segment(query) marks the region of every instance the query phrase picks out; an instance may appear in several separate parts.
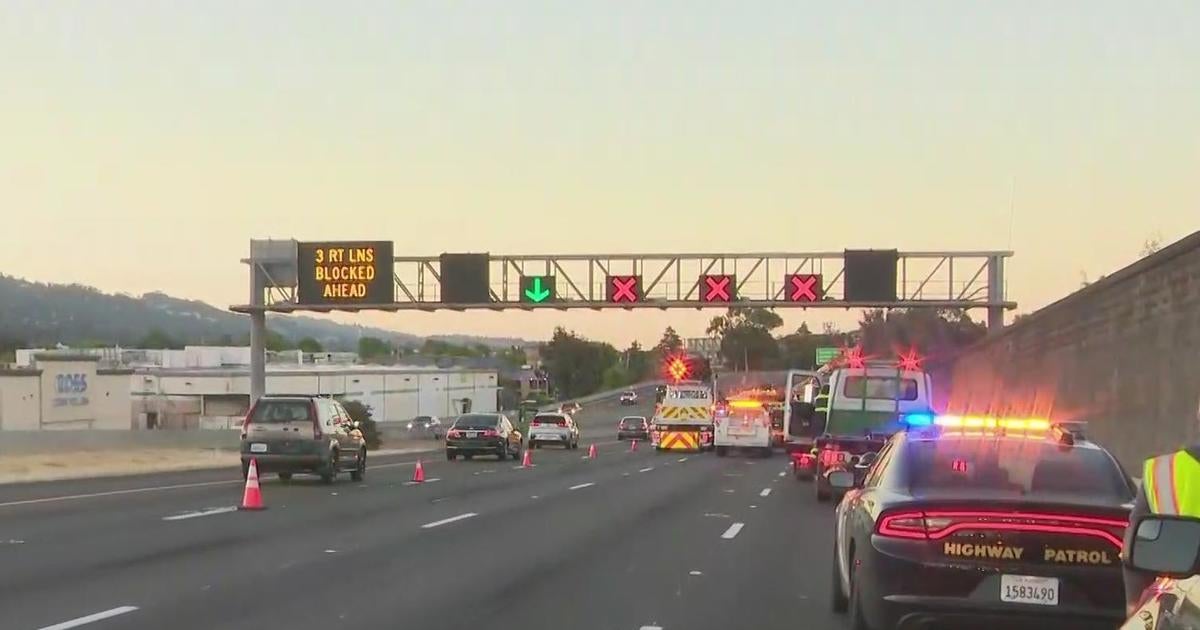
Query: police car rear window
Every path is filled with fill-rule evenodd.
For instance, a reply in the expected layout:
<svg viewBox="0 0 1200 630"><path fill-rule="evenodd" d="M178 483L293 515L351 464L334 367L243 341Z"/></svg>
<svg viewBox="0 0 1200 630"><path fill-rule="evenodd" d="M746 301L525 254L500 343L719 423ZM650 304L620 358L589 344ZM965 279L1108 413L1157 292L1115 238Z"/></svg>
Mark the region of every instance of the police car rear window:
<svg viewBox="0 0 1200 630"><path fill-rule="evenodd" d="M909 442L905 460L910 488L914 493L932 490L968 490L1040 498L1063 497L1126 501L1133 498L1119 468L1105 452L1097 448L1079 447L1063 447L1047 440L1010 438L998 439L978 439L939 439Z"/></svg>
<svg viewBox="0 0 1200 630"><path fill-rule="evenodd" d="M917 400L918 394L917 382L912 379L899 379L892 377L882 377L848 376L843 387L843 395L848 398L911 401Z"/></svg>

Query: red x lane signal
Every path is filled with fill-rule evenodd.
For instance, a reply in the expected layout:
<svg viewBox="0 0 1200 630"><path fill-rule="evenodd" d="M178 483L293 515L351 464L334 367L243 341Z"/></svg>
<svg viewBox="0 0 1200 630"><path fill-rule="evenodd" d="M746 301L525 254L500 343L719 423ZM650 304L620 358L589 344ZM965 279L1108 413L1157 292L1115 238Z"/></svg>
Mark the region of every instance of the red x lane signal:
<svg viewBox="0 0 1200 630"><path fill-rule="evenodd" d="M736 292L736 284L735 277L731 275L719 274L721 275L702 275L700 284L702 302L729 302L734 301Z"/></svg>
<svg viewBox="0 0 1200 630"><path fill-rule="evenodd" d="M788 299L792 302L819 302L823 297L822 276L818 274L787 274L785 281Z"/></svg>
<svg viewBox="0 0 1200 630"><path fill-rule="evenodd" d="M607 277L607 297L609 302L614 303L635 303L640 301L642 297L641 277L637 275L616 275Z"/></svg>

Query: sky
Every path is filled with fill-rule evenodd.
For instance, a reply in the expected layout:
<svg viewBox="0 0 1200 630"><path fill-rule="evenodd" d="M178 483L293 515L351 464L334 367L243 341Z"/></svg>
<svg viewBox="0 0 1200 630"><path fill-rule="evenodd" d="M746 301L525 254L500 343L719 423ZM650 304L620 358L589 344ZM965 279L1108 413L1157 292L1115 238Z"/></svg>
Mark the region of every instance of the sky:
<svg viewBox="0 0 1200 630"><path fill-rule="evenodd" d="M1170 242L1200 228L1200 2L960 2L641 1L307 2L5 0L0 12L0 273L46 282L80 283L131 295L155 290L225 306L247 301L247 270L241 263L252 238L393 240L397 255L435 255L447 251L510 253L616 253L620 252L1013 249L1007 273L1009 297L1026 313L1134 260L1147 238ZM699 336L712 312L364 313L349 320L418 334L469 333L545 339L556 323L622 346L634 338L652 344L669 323L686 336ZM835 311L784 312L788 327L852 318Z"/></svg>

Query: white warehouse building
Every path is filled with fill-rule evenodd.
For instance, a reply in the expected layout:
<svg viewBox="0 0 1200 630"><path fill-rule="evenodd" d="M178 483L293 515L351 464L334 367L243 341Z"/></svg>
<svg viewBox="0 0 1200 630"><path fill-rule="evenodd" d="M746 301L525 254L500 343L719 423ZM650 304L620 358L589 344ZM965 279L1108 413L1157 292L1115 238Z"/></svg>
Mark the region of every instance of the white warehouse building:
<svg viewBox="0 0 1200 630"><path fill-rule="evenodd" d="M190 347L177 351L147 351L123 349L18 351L18 366L0 372L0 430L111 429L238 429L249 407L249 353L240 348ZM267 394L325 395L348 400L358 400L371 407L375 420L385 423L407 421L418 415L453 416L466 410L488 412L497 410L498 374L493 370L456 369L348 364L324 353L317 357L271 357L267 365L266 386Z"/></svg>

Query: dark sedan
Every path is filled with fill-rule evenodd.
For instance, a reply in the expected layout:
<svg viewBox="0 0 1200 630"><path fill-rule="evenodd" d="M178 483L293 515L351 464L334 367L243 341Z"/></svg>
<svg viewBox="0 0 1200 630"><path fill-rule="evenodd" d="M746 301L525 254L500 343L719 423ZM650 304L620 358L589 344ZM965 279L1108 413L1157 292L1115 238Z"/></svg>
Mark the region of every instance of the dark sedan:
<svg viewBox="0 0 1200 630"><path fill-rule="evenodd" d="M618 440L633 439L639 439L648 440L650 431L649 423L645 417L641 416L627 416L622 418L618 425Z"/></svg>
<svg viewBox="0 0 1200 630"><path fill-rule="evenodd" d="M850 613L850 626L858 630L937 627L974 628L1114 628L1124 617L1124 595L1119 560L1133 492L1129 480L1109 452L1069 432L944 431L935 429L900 433L889 439L861 480L853 469L827 472L834 489L850 488L837 508L831 586L833 610Z"/></svg>
<svg viewBox="0 0 1200 630"><path fill-rule="evenodd" d="M460 455L469 460L476 455L495 455L501 460L510 457L515 460L520 457L522 438L521 434L506 417L500 414L479 414L461 415L446 433L446 459L453 461Z"/></svg>

